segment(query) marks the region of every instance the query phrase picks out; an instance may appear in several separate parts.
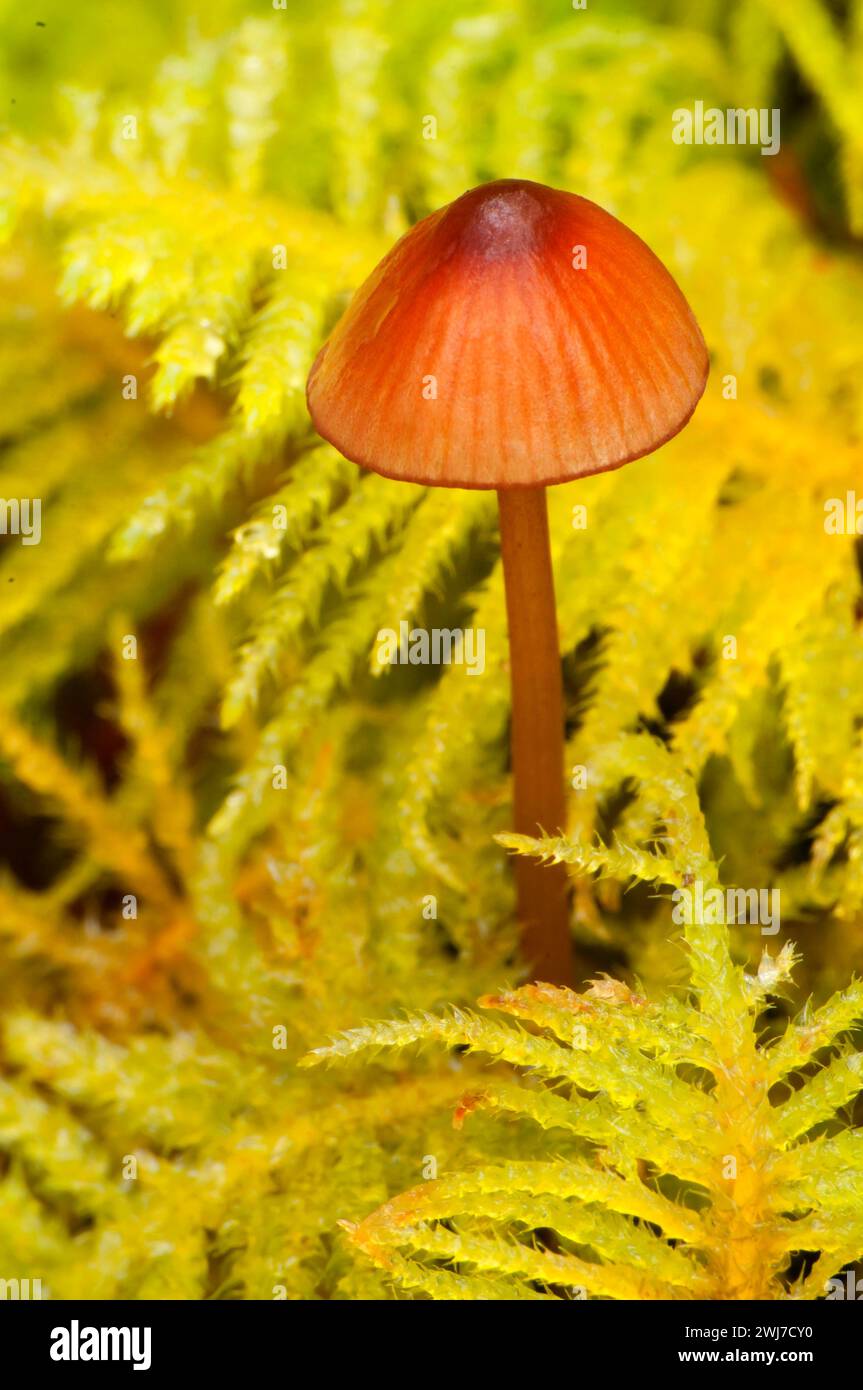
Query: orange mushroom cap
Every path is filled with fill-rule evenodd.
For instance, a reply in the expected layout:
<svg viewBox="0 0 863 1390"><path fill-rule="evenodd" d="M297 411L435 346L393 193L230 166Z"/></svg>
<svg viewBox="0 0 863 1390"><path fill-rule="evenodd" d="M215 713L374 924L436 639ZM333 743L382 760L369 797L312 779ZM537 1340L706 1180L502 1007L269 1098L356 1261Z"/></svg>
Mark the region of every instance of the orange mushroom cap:
<svg viewBox="0 0 863 1390"><path fill-rule="evenodd" d="M701 331L680 289L657 257L637 235L590 200L528 181L500 180L473 189L418 223L392 248L357 293L316 359L308 380L308 405L316 429L348 458L385 476L432 485L497 489L552 484L611 469L655 450L685 426L704 389L710 364Z"/></svg>

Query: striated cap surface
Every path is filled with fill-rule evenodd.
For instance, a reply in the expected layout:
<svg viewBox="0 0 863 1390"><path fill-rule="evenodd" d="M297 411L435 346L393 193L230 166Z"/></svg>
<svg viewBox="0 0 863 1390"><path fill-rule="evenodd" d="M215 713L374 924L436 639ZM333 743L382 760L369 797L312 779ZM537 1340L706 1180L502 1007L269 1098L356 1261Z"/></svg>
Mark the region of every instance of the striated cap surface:
<svg viewBox="0 0 863 1390"><path fill-rule="evenodd" d="M699 326L673 278L645 243L619 221L587 199L527 181L501 180L474 189L417 224L391 250L359 290L316 359L308 381L308 404L316 430L351 460L387 476L426 484L474 488L507 488L557 483L616 467L656 449L684 427L704 390L709 358Z"/></svg>

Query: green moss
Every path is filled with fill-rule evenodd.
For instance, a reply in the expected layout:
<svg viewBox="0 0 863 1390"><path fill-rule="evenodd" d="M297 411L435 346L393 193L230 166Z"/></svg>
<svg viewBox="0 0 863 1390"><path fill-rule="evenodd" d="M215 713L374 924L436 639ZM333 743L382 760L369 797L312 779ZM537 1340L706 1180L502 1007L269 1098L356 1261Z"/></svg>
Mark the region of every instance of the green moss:
<svg viewBox="0 0 863 1390"><path fill-rule="evenodd" d="M795 1249L823 1251L804 1293L862 1252L846 1203L859 1197L858 1138L835 1117L857 1095L856 986L762 1047L753 1032L789 964L757 976L763 940L753 924L691 941L692 995L670 897L689 883L781 891L780 951L790 935L806 938L805 984L819 1005L859 969L863 878L863 608L857 535L825 530L825 504L858 488L861 426L860 111L863 6L851 4L842 30L819 0L627 0L574 12L552 0L422 3L334 0L268 12L242 3L133 5L134 44L100 12L75 17L46 0L43 32L0 4L10 104L0 136L0 371L4 496L43 499L42 544L5 537L0 562L0 819L6 828L0 906L4 1022L0 1045L0 1238L7 1277L40 1278L51 1297L344 1298L537 1296L583 1286L604 1297L708 1288L716 1296L796 1292ZM707 395L687 432L649 460L550 493L573 780L567 836L514 847L569 863L575 882L573 930L585 967L627 980L561 1002L530 1031L440 1010L505 988L520 978L509 869L508 668L502 585L488 497L433 493L362 475L314 436L304 405L304 379L325 334L353 290L405 226L471 184L498 175L534 177L591 196L631 224L670 266L702 322L714 363ZM520 1075L528 1047L559 1059L553 1030L573 1008L621 1029L624 1041L561 1089L503 1075L494 1084L465 1051L475 1034ZM459 667L382 671L374 661L376 633L403 620L484 628L487 666L480 681ZM671 112L693 103L782 105L783 152L674 144ZM329 1035L406 1009L410 1021L352 1037L371 1042L444 1035L458 1057L309 1072L295 1064ZM732 1280L719 1215L745 1224L767 1210L776 1240ZM718 1121L706 1156L695 1131L719 1106L717 1058L745 1071L749 1110ZM624 1114L635 1126L604 1169L605 1195L585 1196L578 1176ZM813 147L835 156L843 192L810 198L802 171ZM450 1125L462 1097L462 1113L488 1107L540 1123ZM671 1143L661 1107L679 1102L691 1125ZM436 1168L442 1187L386 1208ZM742 1154L735 1190L721 1186L724 1153ZM752 1124L766 1113L772 1139L754 1158ZM678 1251L632 1217L662 1229L673 1207ZM639 1085L651 1089L656 1122L630 1103ZM559 1230L557 1252L530 1243L537 1226ZM762 1159L776 1168L755 1193L749 1178ZM355 1245L388 1254L370 1267Z"/></svg>

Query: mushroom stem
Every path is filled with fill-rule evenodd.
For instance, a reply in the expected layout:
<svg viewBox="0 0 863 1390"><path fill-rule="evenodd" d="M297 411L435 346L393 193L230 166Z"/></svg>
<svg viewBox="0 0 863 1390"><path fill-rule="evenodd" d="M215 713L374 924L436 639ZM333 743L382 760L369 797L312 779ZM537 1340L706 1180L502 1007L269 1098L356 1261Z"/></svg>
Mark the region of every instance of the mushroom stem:
<svg viewBox="0 0 863 1390"><path fill-rule="evenodd" d="M564 739L562 685L545 486L498 491L501 542L508 620L512 697L512 729L511 734L515 830L528 835L560 832L565 828ZM568 883L565 865L545 865L524 856L515 861L517 901L524 953L539 979L558 984L572 984L573 962L569 928Z"/></svg>

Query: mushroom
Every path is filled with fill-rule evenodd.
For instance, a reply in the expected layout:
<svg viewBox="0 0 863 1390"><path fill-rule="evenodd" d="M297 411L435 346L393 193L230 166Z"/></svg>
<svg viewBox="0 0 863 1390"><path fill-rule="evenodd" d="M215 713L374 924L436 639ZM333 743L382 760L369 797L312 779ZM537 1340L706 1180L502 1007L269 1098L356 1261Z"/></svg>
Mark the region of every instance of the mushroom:
<svg viewBox="0 0 863 1390"><path fill-rule="evenodd" d="M439 487L497 489L510 650L515 828L525 835L565 829L564 716L545 488L550 485L609 470L652 452L684 428L705 388L709 359L700 329L676 282L646 244L618 220L585 198L528 181L505 179L474 188L417 224L391 249L356 294L311 367L306 398L316 430L348 458L387 477ZM523 950L539 978L566 984L572 976L566 867L520 858L515 867Z"/></svg>

